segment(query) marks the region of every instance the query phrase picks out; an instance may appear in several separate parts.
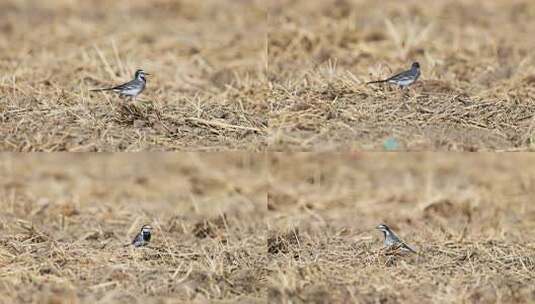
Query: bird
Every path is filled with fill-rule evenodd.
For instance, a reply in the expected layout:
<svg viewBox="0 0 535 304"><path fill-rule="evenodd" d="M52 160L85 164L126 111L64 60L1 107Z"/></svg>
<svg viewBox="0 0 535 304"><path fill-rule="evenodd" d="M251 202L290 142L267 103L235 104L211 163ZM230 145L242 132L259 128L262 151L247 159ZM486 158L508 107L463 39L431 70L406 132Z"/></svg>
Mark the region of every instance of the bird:
<svg viewBox="0 0 535 304"><path fill-rule="evenodd" d="M416 251L399 238L386 224L380 224L375 228L383 232L385 238L383 243L386 248L393 249L397 249L399 248L404 251L409 251L413 253L416 253Z"/></svg>
<svg viewBox="0 0 535 304"><path fill-rule="evenodd" d="M413 84L418 79L421 74L420 65L418 62L414 62L409 70L404 71L394 75L386 79L382 80L368 82L365 84L384 83L388 83L398 85L402 89L407 87Z"/></svg>
<svg viewBox="0 0 535 304"><path fill-rule="evenodd" d="M150 225L143 225L140 231L133 240L131 244L135 247L142 247L148 245L150 241L152 228Z"/></svg>
<svg viewBox="0 0 535 304"><path fill-rule="evenodd" d="M113 91L119 93L120 97L130 97L131 101L135 102L137 96L143 92L146 86L147 81L145 76L149 76L152 74L146 73L143 69L139 69L135 71L134 79L128 82L114 87L109 88L105 88L93 89L89 91Z"/></svg>

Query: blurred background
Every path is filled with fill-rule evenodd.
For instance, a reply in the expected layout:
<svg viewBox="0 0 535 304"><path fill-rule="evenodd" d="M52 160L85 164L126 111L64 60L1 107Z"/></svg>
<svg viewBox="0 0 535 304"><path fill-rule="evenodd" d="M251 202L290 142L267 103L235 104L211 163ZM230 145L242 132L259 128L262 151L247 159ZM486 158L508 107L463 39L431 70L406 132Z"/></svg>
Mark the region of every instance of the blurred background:
<svg viewBox="0 0 535 304"><path fill-rule="evenodd" d="M134 154L50 154L46 155L3 154L0 160L1 171L0 184L2 188L2 210L12 219L26 219L36 224L44 224L54 230L74 229L82 234L84 229L100 229L100 225L116 225L129 228L136 222L135 233L144 221L157 222L162 225L176 216L180 218L209 218L224 214L253 215L260 216L265 211L266 169L264 160L252 154L240 153L190 153L178 154L156 153ZM71 224L68 218L76 214L76 220Z"/></svg>
<svg viewBox="0 0 535 304"><path fill-rule="evenodd" d="M334 229L345 227L357 231L372 231L377 224L383 222L420 234L431 233L429 237L440 231L444 237L465 233L467 237L474 237L514 239L520 242L535 240L529 232L535 227L535 207L532 203L535 187L535 154L503 154L489 153L467 154L443 153L312 153L271 155L270 162L272 175L268 206L269 214L280 214L280 222L292 226L303 226L321 230L327 227Z"/></svg>
<svg viewBox="0 0 535 304"><path fill-rule="evenodd" d="M42 90L51 85L75 92L102 81L119 80L132 76L136 68L143 68L154 75L153 93L186 93L215 86L220 87L233 82L235 77L257 74L266 66L261 61L265 45L265 14L256 1L217 1L167 0L145 1L106 1L102 0L88 1L56 0L43 2L27 0L17 1L7 0L0 3L0 30L3 34L0 38L0 48L2 52L2 69L8 73L9 78L15 77L23 84L31 84Z"/></svg>

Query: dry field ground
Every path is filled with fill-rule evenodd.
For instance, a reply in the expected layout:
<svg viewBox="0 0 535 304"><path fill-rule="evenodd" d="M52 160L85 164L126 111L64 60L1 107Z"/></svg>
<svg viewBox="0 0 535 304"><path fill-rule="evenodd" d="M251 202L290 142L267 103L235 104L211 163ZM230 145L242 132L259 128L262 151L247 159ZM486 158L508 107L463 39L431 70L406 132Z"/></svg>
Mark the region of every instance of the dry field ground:
<svg viewBox="0 0 535 304"><path fill-rule="evenodd" d="M535 28L535 2L527 0L391 1L347 0L206 0L34 1L4 0L0 7L0 150L21 151L258 150L381 150L393 148L400 150L533 150L535 119L535 59L532 54L535 47L531 29ZM114 94L90 93L89 89L121 83L131 78L134 70L141 67L153 74L140 102L134 105L121 102ZM407 92L379 85L367 86L363 84L407 68L412 61L420 61L423 71L422 79Z"/></svg>
<svg viewBox="0 0 535 304"><path fill-rule="evenodd" d="M0 303L344 303L496 303L531 303L535 301L535 215L535 156L527 154L483 155L431 154L333 154L287 153L256 155L246 153L183 154L22 155L0 155L0 229ZM381 221L388 224L419 251L418 255L400 256L382 249L381 234L373 228ZM144 222L156 227L150 247L137 249L126 246Z"/></svg>
<svg viewBox="0 0 535 304"><path fill-rule="evenodd" d="M0 226L3 232L0 238L0 303L148 303L265 302L265 292L261 287L262 271L267 263L264 215L266 210L267 174L265 163L261 158L248 154L230 153L211 154L112 154L0 155ZM150 223L154 228L153 240L148 248L136 249L126 246L144 223Z"/></svg>
<svg viewBox="0 0 535 304"><path fill-rule="evenodd" d="M261 1L249 0L127 0L111 1L105 0L83 1L60 0L44 1L18 0L2 0L0 6L0 151L66 151L209 150L233 149L260 150L264 147L268 111L265 72L267 63L266 44L266 11ZM138 67L154 74L136 106L122 102L116 95L90 92L89 89L119 84L130 79Z"/></svg>
<svg viewBox="0 0 535 304"><path fill-rule="evenodd" d="M268 26L269 46L268 54L269 68L268 74L271 93L270 132L267 143L274 150L328 150L348 148L355 150L383 150L386 138L396 139L401 150L533 150L533 131L535 124L535 67L533 29L535 25L535 2L527 0L390 1L342 0L311 1L307 0L273 0L270 5ZM414 60L422 64L422 80L407 92L378 85L366 86L365 82L382 78L394 72L407 69Z"/></svg>
<svg viewBox="0 0 535 304"><path fill-rule="evenodd" d="M456 154L426 153L314 154L300 153L296 154L277 154L270 156L271 185L268 200L268 247L270 258L267 279L267 293L272 303L535 303L535 209L535 154ZM399 256L382 250L382 234L373 228L381 222L387 223L407 242L419 251L419 255Z"/></svg>

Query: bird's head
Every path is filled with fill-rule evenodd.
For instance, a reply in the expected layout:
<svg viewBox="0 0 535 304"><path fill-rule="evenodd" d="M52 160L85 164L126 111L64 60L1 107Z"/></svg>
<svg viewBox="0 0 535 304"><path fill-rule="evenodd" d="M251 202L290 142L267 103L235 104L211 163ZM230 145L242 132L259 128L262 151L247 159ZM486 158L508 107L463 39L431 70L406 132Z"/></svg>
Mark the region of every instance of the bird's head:
<svg viewBox="0 0 535 304"><path fill-rule="evenodd" d="M377 230L386 231L384 230L388 231L390 230L388 226L385 224L380 224L376 226L376 227Z"/></svg>
<svg viewBox="0 0 535 304"><path fill-rule="evenodd" d="M418 69L420 69L420 64L418 62L414 62L414 64L413 62L411 68L415 70Z"/></svg>
<svg viewBox="0 0 535 304"><path fill-rule="evenodd" d="M378 224L380 225L376 226L376 229L382 231L384 233L385 237L390 234L391 234L391 231L389 227L385 224Z"/></svg>
<svg viewBox="0 0 535 304"><path fill-rule="evenodd" d="M152 230L152 227L149 225L143 225L141 229L141 233L145 234L149 233L147 234L150 234Z"/></svg>
<svg viewBox="0 0 535 304"><path fill-rule="evenodd" d="M150 74L145 72L145 71L141 69L137 69L139 70L136 70L135 75L135 79L142 80L142 81L146 81L146 76L150 76Z"/></svg>

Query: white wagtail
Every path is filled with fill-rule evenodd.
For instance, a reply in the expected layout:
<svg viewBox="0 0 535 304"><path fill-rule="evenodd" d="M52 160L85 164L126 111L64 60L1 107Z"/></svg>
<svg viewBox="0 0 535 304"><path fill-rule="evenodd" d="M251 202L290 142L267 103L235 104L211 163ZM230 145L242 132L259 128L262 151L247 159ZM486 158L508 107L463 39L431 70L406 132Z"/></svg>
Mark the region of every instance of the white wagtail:
<svg viewBox="0 0 535 304"><path fill-rule="evenodd" d="M405 251L409 251L415 253L417 252L400 239L388 226L384 224L380 224L375 228L383 232L385 238L384 241L384 246L388 248L395 249L399 248Z"/></svg>
<svg viewBox="0 0 535 304"><path fill-rule="evenodd" d="M388 83L398 85L402 89L409 86L415 82L416 82L420 75L421 75L420 66L418 62L414 62L409 70L404 71L388 78L383 80L372 81L365 84L382 83Z"/></svg>
<svg viewBox="0 0 535 304"><path fill-rule="evenodd" d="M142 69L138 69L135 73L134 79L126 83L113 87L109 88L93 89L90 91L113 91L118 93L122 97L130 97L131 100L135 102L137 96L145 89L146 85L146 76L151 74L146 73Z"/></svg>
<svg viewBox="0 0 535 304"><path fill-rule="evenodd" d="M151 237L151 235L152 227L148 225L143 225L140 231L136 236L132 242L133 247L140 247L148 245L150 241Z"/></svg>

